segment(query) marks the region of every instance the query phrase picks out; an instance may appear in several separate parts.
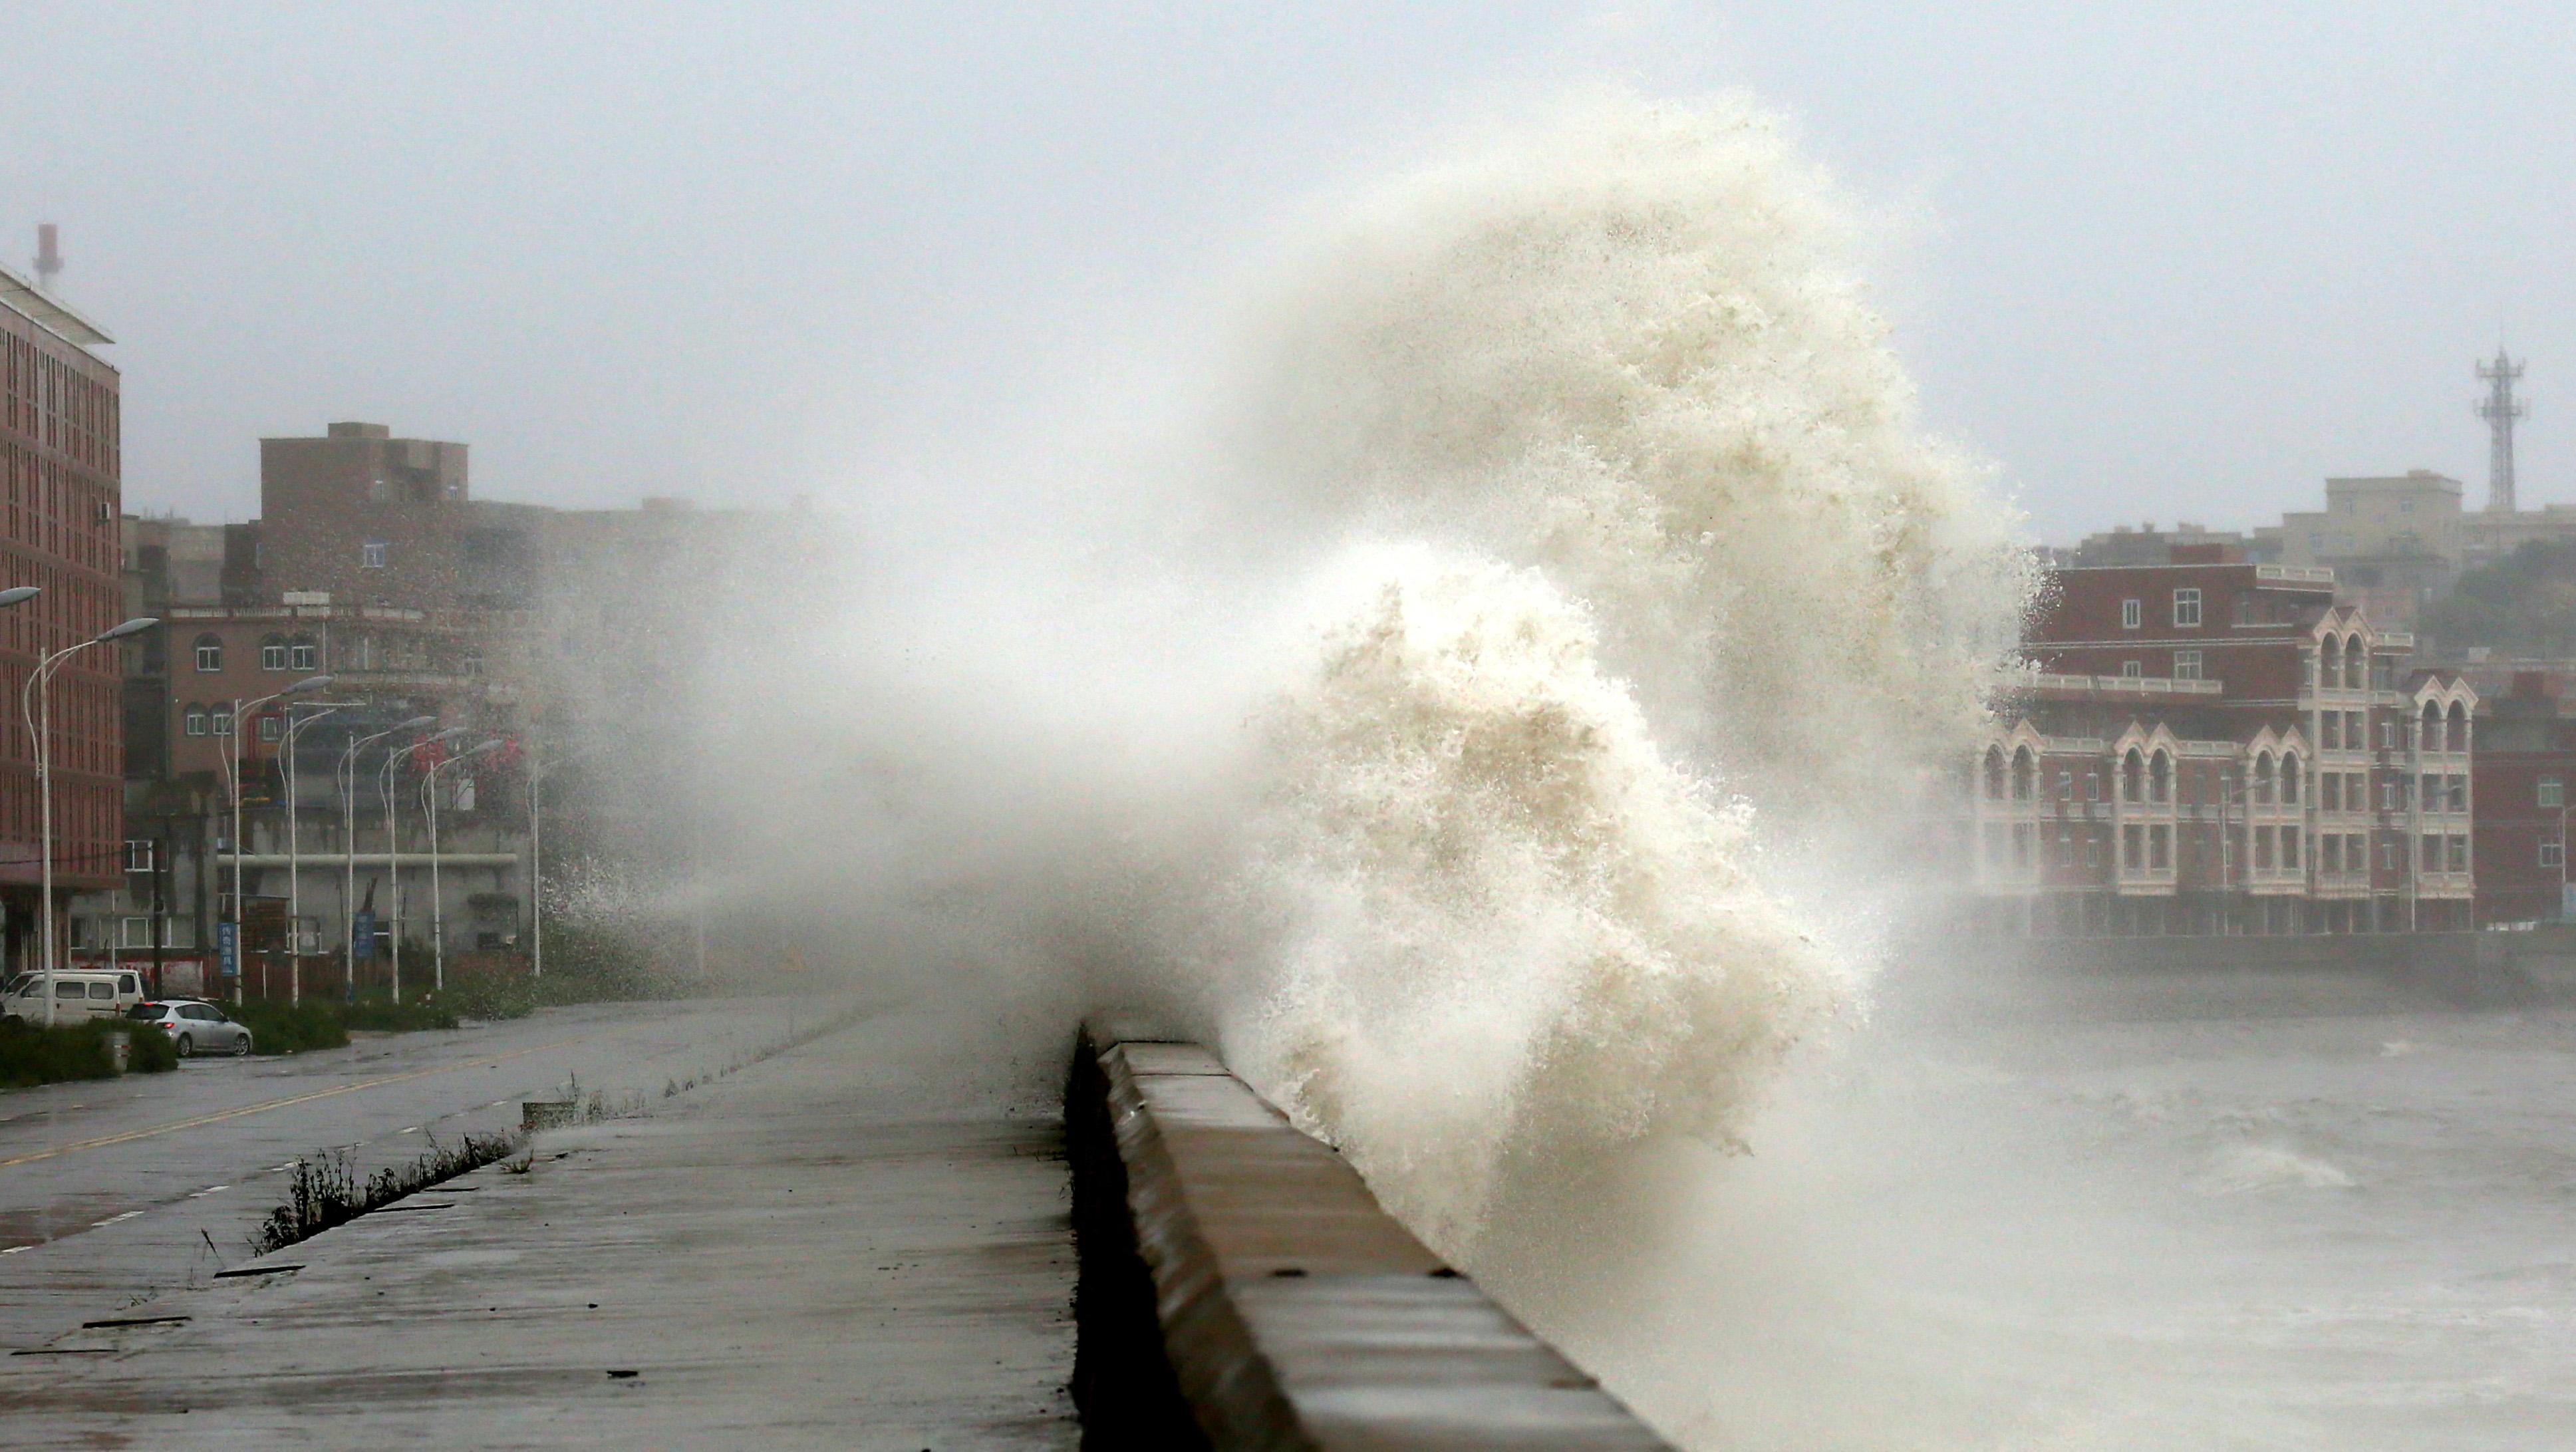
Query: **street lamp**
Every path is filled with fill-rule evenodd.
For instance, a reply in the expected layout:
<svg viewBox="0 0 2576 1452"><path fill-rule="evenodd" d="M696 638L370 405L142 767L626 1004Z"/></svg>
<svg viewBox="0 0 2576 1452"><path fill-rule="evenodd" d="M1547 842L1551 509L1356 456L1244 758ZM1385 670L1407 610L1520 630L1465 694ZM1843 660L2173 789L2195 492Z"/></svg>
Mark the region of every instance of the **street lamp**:
<svg viewBox="0 0 2576 1452"><path fill-rule="evenodd" d="M529 868L528 876L532 929L532 978L542 978L543 965L542 904L542 781L552 770L599 749L597 745L577 750L562 758L540 763L532 743L528 764L530 825Z"/></svg>
<svg viewBox="0 0 2576 1452"><path fill-rule="evenodd" d="M89 647L134 635L159 625L157 618L142 617L126 621L100 634L44 655L22 688L22 711L37 759L41 808L41 949L43 954L42 987L48 1028L56 1021L55 985L56 957L53 887L52 797L50 779L50 694L46 688L55 669L70 656ZM37 587L15 587L0 594L0 603L13 604L33 597Z"/></svg>
<svg viewBox="0 0 2576 1452"><path fill-rule="evenodd" d="M243 866L241 748L247 714L277 699L305 694L328 686L334 678L329 675L317 675L300 680L275 693L246 702L235 697L229 719L231 745L229 755L232 820L233 895L232 944L235 972L234 1003L243 1003L244 985L239 971L245 908Z"/></svg>
<svg viewBox="0 0 2576 1452"><path fill-rule="evenodd" d="M425 775L422 789L428 818L432 877L432 913L436 992L444 990L443 906L440 872L440 853L436 783L440 772L466 761L492 752L504 743L496 738L433 764Z"/></svg>
<svg viewBox="0 0 2576 1452"><path fill-rule="evenodd" d="M380 798L386 807L388 840L388 874L392 903L391 954L391 986L393 1003L400 1004L400 963L402 939L401 887L399 873L398 798L392 789L392 779L405 753L392 751L380 771ZM412 749L447 742L465 734L468 728L457 726L440 731L415 744Z"/></svg>
<svg viewBox="0 0 2576 1452"><path fill-rule="evenodd" d="M387 737L435 726L437 717L422 714L388 729L362 737L353 737L343 752L335 772L343 797L345 877L342 904L344 924L345 999L354 1003L355 921L355 819L354 814L356 757L365 746Z"/></svg>
<svg viewBox="0 0 2576 1452"><path fill-rule="evenodd" d="M298 734L311 724L344 709L336 704L297 720L289 707L287 723L281 734L281 752L286 771L286 806L289 846L289 887L288 942L290 970L290 1005L300 1007L300 859L298 838L297 791L298 782L294 747Z"/></svg>

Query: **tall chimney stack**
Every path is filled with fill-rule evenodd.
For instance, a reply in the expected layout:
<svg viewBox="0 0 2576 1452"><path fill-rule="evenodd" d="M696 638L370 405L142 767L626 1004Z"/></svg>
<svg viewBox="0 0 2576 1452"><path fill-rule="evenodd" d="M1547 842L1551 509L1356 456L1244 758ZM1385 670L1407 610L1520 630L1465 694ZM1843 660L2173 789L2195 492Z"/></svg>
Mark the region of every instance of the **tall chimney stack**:
<svg viewBox="0 0 2576 1452"><path fill-rule="evenodd" d="M39 284L50 290L62 267L62 257L59 250L59 230L57 224L48 222L38 224L38 250L35 265Z"/></svg>

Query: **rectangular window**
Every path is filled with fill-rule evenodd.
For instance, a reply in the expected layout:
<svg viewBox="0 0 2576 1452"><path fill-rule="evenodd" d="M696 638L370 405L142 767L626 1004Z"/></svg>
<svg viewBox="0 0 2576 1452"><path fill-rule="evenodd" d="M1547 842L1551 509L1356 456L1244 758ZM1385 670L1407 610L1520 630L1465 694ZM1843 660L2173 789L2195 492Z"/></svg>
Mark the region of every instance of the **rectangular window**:
<svg viewBox="0 0 2576 1452"><path fill-rule="evenodd" d="M2381 810L2389 812L2399 811L2400 783L2398 779L2392 778L2382 781L2381 798Z"/></svg>
<svg viewBox="0 0 2576 1452"><path fill-rule="evenodd" d="M314 672L317 668L317 649L314 644L307 642L297 642L291 646L291 669L300 672Z"/></svg>
<svg viewBox="0 0 2576 1452"><path fill-rule="evenodd" d="M2392 720L2381 723L2381 750L2391 752L2397 750L2397 723Z"/></svg>
<svg viewBox="0 0 2576 1452"><path fill-rule="evenodd" d="M2562 842L2554 840L2545 840L2538 843L2538 866L2545 868L2558 868L2564 866L2564 850Z"/></svg>
<svg viewBox="0 0 2576 1452"><path fill-rule="evenodd" d="M2202 653L2197 651L2177 651L2174 656L2173 677L2181 680L2202 680Z"/></svg>
<svg viewBox="0 0 2576 1452"><path fill-rule="evenodd" d="M257 734L261 741L274 742L280 739L282 734L282 718L275 715L264 715L257 720Z"/></svg>
<svg viewBox="0 0 2576 1452"><path fill-rule="evenodd" d="M2059 777L2058 794L2061 800L2072 801L2074 796L2073 785L2074 780L2072 771L2061 771Z"/></svg>
<svg viewBox="0 0 2576 1452"><path fill-rule="evenodd" d="M2543 808L2559 808L2565 805L2563 779L2558 777L2541 777L2537 785L2537 805Z"/></svg>
<svg viewBox="0 0 2576 1452"><path fill-rule="evenodd" d="M2394 840L2382 842L2380 854L2381 868L2385 871L2393 873L2399 870L2398 854L2399 844Z"/></svg>
<svg viewBox="0 0 2576 1452"><path fill-rule="evenodd" d="M148 873L154 870L154 842L150 839L127 839L124 844L125 870L129 873Z"/></svg>
<svg viewBox="0 0 2576 1452"><path fill-rule="evenodd" d="M200 644L195 649L196 669L201 672L212 673L220 672L222 668L222 652L220 644Z"/></svg>
<svg viewBox="0 0 2576 1452"><path fill-rule="evenodd" d="M2268 871L2273 867L2275 831L2268 827L2257 827L2253 831L2254 866L2257 871Z"/></svg>
<svg viewBox="0 0 2576 1452"><path fill-rule="evenodd" d="M2281 832L2281 867L2288 872L2300 868L2300 851L2301 831L2295 827L2284 827Z"/></svg>
<svg viewBox="0 0 2576 1452"><path fill-rule="evenodd" d="M2169 869L2171 861L2171 827L2158 825L2149 828L2150 869L2158 871Z"/></svg>
<svg viewBox="0 0 2576 1452"><path fill-rule="evenodd" d="M2013 825L2012 847L2013 851L2013 864L2016 868L2027 869L2033 865L2035 837L2035 825L2030 823L2018 823Z"/></svg>
<svg viewBox="0 0 2576 1452"><path fill-rule="evenodd" d="M2418 860L2418 871L2426 873L2437 873L2442 870L2443 838L2436 834L2426 833L2420 837L2421 848Z"/></svg>
<svg viewBox="0 0 2576 1452"><path fill-rule="evenodd" d="M2134 870L2144 859L2143 843L2143 828L2133 824L2122 827L2121 846L2122 856L2120 865L2124 871Z"/></svg>
<svg viewBox="0 0 2576 1452"><path fill-rule="evenodd" d="M2101 779L2098 772L2087 772L2086 777L2086 801L2099 802L2101 798Z"/></svg>
<svg viewBox="0 0 2576 1452"><path fill-rule="evenodd" d="M2455 813L2465 813L2468 809L2468 777L2464 774L2453 774L2448 779L2448 809Z"/></svg>
<svg viewBox="0 0 2576 1452"><path fill-rule="evenodd" d="M2322 810L2329 812L2338 812L2342 810L2342 796L2340 774L2326 774L2321 779L2323 794L2320 805Z"/></svg>
<svg viewBox="0 0 2576 1452"><path fill-rule="evenodd" d="M2321 871L2330 874L2340 874L2343 870L2343 857L2340 836L2330 835L2321 839Z"/></svg>
<svg viewBox="0 0 2576 1452"><path fill-rule="evenodd" d="M2124 629L2139 629L2142 624L2142 601L2138 599L2124 599L2121 606L2121 624Z"/></svg>
<svg viewBox="0 0 2576 1452"><path fill-rule="evenodd" d="M2340 713L2324 713L2320 719L2320 744L2323 749L2331 750L2340 749L2343 744Z"/></svg>
<svg viewBox="0 0 2576 1452"><path fill-rule="evenodd" d="M288 669L288 647L282 643L268 643L261 646L261 667L264 671L282 672Z"/></svg>
<svg viewBox="0 0 2576 1452"><path fill-rule="evenodd" d="M210 712L210 718L213 736L222 737L229 737L232 733L233 726L230 708L218 708Z"/></svg>
<svg viewBox="0 0 2576 1452"><path fill-rule="evenodd" d="M2346 713L2346 739L2350 749L2358 751L2367 749L2368 737L2364 712L2355 711Z"/></svg>
<svg viewBox="0 0 2576 1452"><path fill-rule="evenodd" d="M2182 628L2196 628L2202 623L2202 592L2196 588L2184 588L2173 591L2173 625Z"/></svg>
<svg viewBox="0 0 2576 1452"><path fill-rule="evenodd" d="M2142 662L2132 660L2123 662L2121 673L2123 678L2134 679L2143 678Z"/></svg>
<svg viewBox="0 0 2576 1452"><path fill-rule="evenodd" d="M2367 838L2362 834L2350 834L2347 838L2347 861L2350 871L2358 874L2368 871Z"/></svg>
<svg viewBox="0 0 2576 1452"><path fill-rule="evenodd" d="M361 564L362 568L373 569L387 568L388 546L386 540L370 539L363 542Z"/></svg>
<svg viewBox="0 0 2576 1452"><path fill-rule="evenodd" d="M2444 794L2440 776L2428 773L2419 776L2417 790L2417 801L2421 809L2428 812L2440 810Z"/></svg>
<svg viewBox="0 0 2576 1452"><path fill-rule="evenodd" d="M2449 837L2448 864L2452 873L2465 873L2470 870L2469 851L2469 840L2467 836L2455 834Z"/></svg>

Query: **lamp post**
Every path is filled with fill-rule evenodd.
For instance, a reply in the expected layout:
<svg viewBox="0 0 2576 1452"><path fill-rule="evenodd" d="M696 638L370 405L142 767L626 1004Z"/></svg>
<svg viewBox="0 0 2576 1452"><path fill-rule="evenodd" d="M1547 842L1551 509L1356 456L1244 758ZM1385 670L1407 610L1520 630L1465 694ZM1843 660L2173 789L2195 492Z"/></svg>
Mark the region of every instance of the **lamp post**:
<svg viewBox="0 0 2576 1452"><path fill-rule="evenodd" d="M438 807L436 784L440 772L466 761L490 753L503 743L494 738L432 765L425 775L422 789L428 818L432 877L432 909L435 974L435 991L443 991L444 946L443 939L443 899L441 891Z"/></svg>
<svg viewBox="0 0 2576 1452"><path fill-rule="evenodd" d="M388 874L393 910L391 933L391 986L393 1003L400 1004L400 964L402 937L401 888L399 872L398 798L392 787L392 781L405 752L390 753L380 773L380 794L387 812L388 850ZM443 743L466 733L466 728L459 726L440 731L413 745L411 751L427 745Z"/></svg>
<svg viewBox="0 0 2576 1452"><path fill-rule="evenodd" d="M288 943L290 971L290 1006L300 1006L300 859L298 833L297 770L294 750L298 734L307 726L339 711L341 706L331 706L300 719L294 718L292 706L288 712L288 720L281 734L281 752L286 770L286 809L288 830L289 882Z"/></svg>
<svg viewBox="0 0 2576 1452"><path fill-rule="evenodd" d="M133 618L93 637L44 655L22 688L22 710L37 759L40 798L41 916L42 987L48 1028L56 1022L55 984L56 960L53 890L52 796L50 778L50 675L70 656L89 647L130 636L159 625L157 618ZM32 598L33 587L17 587L6 594L29 590L17 599Z"/></svg>
<svg viewBox="0 0 2576 1452"><path fill-rule="evenodd" d="M355 921L355 819L356 757L364 747L384 738L436 725L436 717L422 714L390 728L364 737L354 737L344 749L335 773L342 790L345 870L343 899L345 972L344 997L354 1003Z"/></svg>
<svg viewBox="0 0 2576 1452"><path fill-rule="evenodd" d="M329 686L333 678L324 674L301 679L281 690L247 702L235 697L229 717L232 853L234 874L232 923L235 966L234 1003L241 1004L244 994L243 976L238 972L245 912L243 864L241 750L246 714L275 700L303 694Z"/></svg>
<svg viewBox="0 0 2576 1452"><path fill-rule="evenodd" d="M541 979L543 970L542 899L542 781L551 770L599 748L595 746L581 749L553 761L540 761L532 742L528 765L530 829L529 871L528 876L532 926L532 977Z"/></svg>

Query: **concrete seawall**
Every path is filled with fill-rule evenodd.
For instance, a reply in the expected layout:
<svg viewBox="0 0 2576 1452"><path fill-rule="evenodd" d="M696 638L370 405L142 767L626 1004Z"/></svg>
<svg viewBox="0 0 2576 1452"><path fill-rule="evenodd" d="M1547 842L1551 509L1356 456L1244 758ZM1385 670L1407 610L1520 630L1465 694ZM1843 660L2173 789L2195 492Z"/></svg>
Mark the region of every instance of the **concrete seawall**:
<svg viewBox="0 0 2576 1452"><path fill-rule="evenodd" d="M1074 1398L1083 1415L1085 1448L1340 1449L1666 1449L1628 1410L1395 1223L1339 1154L1293 1127L1202 1048L1116 1024L1087 1026L1069 1075L1066 1124L1080 1265Z"/></svg>

